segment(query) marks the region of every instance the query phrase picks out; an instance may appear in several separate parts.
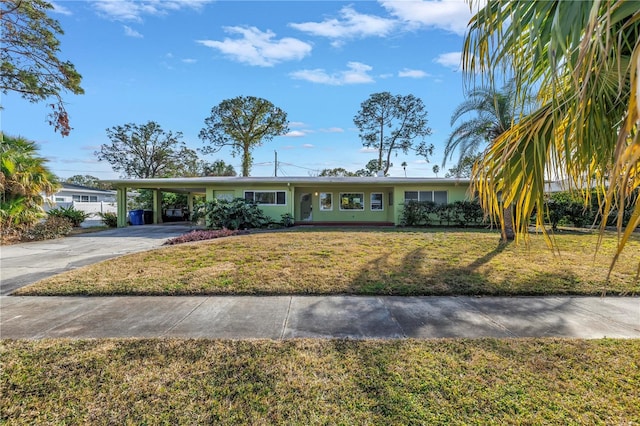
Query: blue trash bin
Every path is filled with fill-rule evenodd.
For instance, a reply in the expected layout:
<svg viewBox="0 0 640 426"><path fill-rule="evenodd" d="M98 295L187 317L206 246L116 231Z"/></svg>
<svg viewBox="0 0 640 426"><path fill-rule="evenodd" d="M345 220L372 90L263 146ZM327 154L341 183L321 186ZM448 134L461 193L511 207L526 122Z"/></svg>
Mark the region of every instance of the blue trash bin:
<svg viewBox="0 0 640 426"><path fill-rule="evenodd" d="M144 224L143 217L144 210L140 209L138 210L131 210L129 213L129 221L130 221L132 225L142 225Z"/></svg>

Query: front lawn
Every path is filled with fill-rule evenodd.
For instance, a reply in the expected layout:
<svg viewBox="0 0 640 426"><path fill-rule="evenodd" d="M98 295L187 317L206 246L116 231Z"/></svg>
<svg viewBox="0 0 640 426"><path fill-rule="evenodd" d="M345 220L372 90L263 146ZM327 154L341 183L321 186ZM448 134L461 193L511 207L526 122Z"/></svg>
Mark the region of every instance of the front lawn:
<svg viewBox="0 0 640 426"><path fill-rule="evenodd" d="M418 231L378 230L296 230L298 231L259 233L178 245L122 257L58 275L17 291L17 295L189 295L232 294L355 294L408 295L556 295L571 294L592 295L611 294L640 294L640 284L636 278L640 238L633 235L607 282L607 273L615 248L616 234L606 234L598 254L594 257L598 235L594 233L563 233L556 236L560 255L549 249L541 235L532 235L530 245L500 245L497 232L470 230L422 230Z"/></svg>
<svg viewBox="0 0 640 426"><path fill-rule="evenodd" d="M0 424L294 424L397 424L600 424L623 425L640 423L640 340L599 340L523 339L350 341L334 340L251 341L169 340L88 340L0 341Z"/></svg>

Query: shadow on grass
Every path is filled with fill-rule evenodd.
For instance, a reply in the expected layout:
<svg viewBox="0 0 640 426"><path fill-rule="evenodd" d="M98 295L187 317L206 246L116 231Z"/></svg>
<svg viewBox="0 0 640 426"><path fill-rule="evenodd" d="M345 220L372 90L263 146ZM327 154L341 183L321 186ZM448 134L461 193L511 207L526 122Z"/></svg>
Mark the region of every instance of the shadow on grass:
<svg viewBox="0 0 640 426"><path fill-rule="evenodd" d="M391 263L387 256L379 256L366 265L353 280L351 290L352 294L379 295L424 295L429 296L440 295L444 296L459 295L473 296L482 295L494 296L511 295L568 295L591 294L578 291L579 280L576 274L567 269L558 269L548 272L530 271L517 264L509 264L514 260L506 257L491 265L492 260L501 255L510 245L500 243L492 250L470 262L461 261L457 262L447 258L424 260L430 256L426 248L418 248L407 254L399 265Z"/></svg>

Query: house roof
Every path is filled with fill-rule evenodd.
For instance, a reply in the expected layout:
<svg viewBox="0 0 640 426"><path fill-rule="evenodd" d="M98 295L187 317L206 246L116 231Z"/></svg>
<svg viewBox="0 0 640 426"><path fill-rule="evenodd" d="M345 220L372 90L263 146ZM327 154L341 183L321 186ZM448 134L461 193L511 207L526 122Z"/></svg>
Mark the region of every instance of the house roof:
<svg viewBox="0 0 640 426"><path fill-rule="evenodd" d="M247 187L252 185L261 186L273 185L302 186L369 186L373 185L382 186L393 186L400 185L404 186L445 185L466 185L470 184L470 179L413 177L409 178L401 177L282 177L230 177L204 177L170 178L125 179L105 180L116 187L166 190L180 192L205 192L205 188L210 186L229 187Z"/></svg>
<svg viewBox="0 0 640 426"><path fill-rule="evenodd" d="M106 194L110 195L114 194L114 190L107 190L101 189L80 185L63 182L61 184L61 189L57 192L66 191L71 192L94 193Z"/></svg>

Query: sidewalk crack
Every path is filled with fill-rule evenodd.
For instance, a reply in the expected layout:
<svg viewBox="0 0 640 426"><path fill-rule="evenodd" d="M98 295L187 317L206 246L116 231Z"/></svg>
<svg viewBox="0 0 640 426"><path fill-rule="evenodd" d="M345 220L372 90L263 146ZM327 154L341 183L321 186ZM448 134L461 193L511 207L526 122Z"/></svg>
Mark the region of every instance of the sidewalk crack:
<svg viewBox="0 0 640 426"><path fill-rule="evenodd" d="M288 322L290 314L293 296L289 296L289 303L287 309L286 315L284 321L282 331L280 336L280 340L284 340L284 335L288 326Z"/></svg>
<svg viewBox="0 0 640 426"><path fill-rule="evenodd" d="M183 322L190 316L192 315L195 310L196 310L206 302L211 297L206 297L198 304L183 317L162 333L162 336L165 336Z"/></svg>

